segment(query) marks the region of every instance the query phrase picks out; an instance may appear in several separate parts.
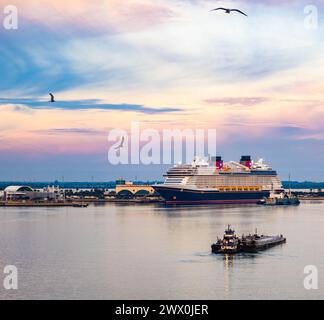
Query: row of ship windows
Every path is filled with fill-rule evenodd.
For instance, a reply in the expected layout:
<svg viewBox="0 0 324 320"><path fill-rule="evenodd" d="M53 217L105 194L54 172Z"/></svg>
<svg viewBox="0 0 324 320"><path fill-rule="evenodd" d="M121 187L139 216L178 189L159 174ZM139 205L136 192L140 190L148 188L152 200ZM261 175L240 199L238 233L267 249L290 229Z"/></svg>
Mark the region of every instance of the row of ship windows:
<svg viewBox="0 0 324 320"><path fill-rule="evenodd" d="M169 184L173 184L171 183L175 184L179 184L182 183L183 179L166 179L166 183Z"/></svg>
<svg viewBox="0 0 324 320"><path fill-rule="evenodd" d="M219 191L261 191L262 189L262 187L256 186L251 186L249 187L218 187Z"/></svg>
<svg viewBox="0 0 324 320"><path fill-rule="evenodd" d="M272 184L278 184L279 182L275 179L269 181L269 179L243 179L245 180L239 179L216 179L218 180L212 179L203 179L199 178L201 179L190 179L189 183L195 184L216 185L241 185L245 186L256 185L262 185L274 183Z"/></svg>

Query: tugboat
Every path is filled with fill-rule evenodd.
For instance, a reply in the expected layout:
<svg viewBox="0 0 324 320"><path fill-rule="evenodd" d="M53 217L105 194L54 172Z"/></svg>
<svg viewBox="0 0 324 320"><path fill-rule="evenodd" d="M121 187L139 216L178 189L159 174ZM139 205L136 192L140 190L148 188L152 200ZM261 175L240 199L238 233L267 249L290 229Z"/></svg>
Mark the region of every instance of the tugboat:
<svg viewBox="0 0 324 320"><path fill-rule="evenodd" d="M269 198L264 197L264 198L257 202L257 204L261 205L270 206L278 206L276 205L285 206L289 206L294 205L292 206L297 206L301 203L298 197L292 194L291 189L291 176L289 173L289 192L280 192L279 194L274 192L273 187Z"/></svg>
<svg viewBox="0 0 324 320"><path fill-rule="evenodd" d="M292 206L290 205L298 206L300 203L300 201L297 196L291 195L293 194L281 193L283 194L276 195L272 195L268 198L265 198L259 201L257 204L267 206L279 206L277 205L286 206Z"/></svg>
<svg viewBox="0 0 324 320"><path fill-rule="evenodd" d="M263 235L259 235L256 230L254 235L251 234L247 236L243 236L240 238L236 235L234 230L229 225L224 235L222 240L218 238L216 243L211 246L212 253L217 254L234 254L243 252L255 253L262 250L265 250L274 246L282 244L286 242L286 238L282 235L273 236Z"/></svg>
<svg viewBox="0 0 324 320"><path fill-rule="evenodd" d="M216 243L211 245L212 253L217 254L232 254L240 252L240 240L236 235L234 230L232 230L229 224L228 227L224 235L222 240L218 238Z"/></svg>

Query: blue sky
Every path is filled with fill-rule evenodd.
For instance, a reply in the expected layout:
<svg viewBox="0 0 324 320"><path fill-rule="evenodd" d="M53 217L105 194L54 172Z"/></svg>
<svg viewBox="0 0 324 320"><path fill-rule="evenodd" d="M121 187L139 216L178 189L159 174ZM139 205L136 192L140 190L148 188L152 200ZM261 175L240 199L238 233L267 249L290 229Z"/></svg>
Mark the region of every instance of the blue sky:
<svg viewBox="0 0 324 320"><path fill-rule="evenodd" d="M324 1L312 1L318 12L318 29L309 29L304 26L308 15L304 10L309 1L241 1L127 0L63 1L59 0L27 1L16 0L9 3L17 6L19 14L19 30L6 30L0 24L0 152L1 180L55 180L64 175L68 180L90 180L92 176L101 181L110 180L120 176L160 179L165 166L129 166L117 168L107 162L108 144L107 137L110 130L118 128L128 130L132 121L140 121L143 127L161 130L169 128L189 129L204 128L216 128L218 135L218 151L228 160L238 160L241 154L251 154L254 158L262 157L279 171L284 180L291 171L294 179L324 181L322 165L324 158L324 77L322 72L324 48L323 27ZM241 15L209 11L218 6L237 7L248 13L248 18ZM49 102L48 92L53 92L57 101L54 105ZM0 13L8 2L0 0Z"/></svg>

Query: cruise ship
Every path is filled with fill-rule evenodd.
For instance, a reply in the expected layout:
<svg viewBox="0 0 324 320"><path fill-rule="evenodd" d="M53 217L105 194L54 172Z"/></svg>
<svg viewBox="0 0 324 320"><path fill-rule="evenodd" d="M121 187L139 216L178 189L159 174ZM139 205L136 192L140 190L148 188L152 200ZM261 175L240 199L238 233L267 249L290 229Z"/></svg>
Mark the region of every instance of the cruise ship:
<svg viewBox="0 0 324 320"><path fill-rule="evenodd" d="M263 159L253 162L250 156L242 156L240 162L231 161L226 163L222 161L222 157L212 157L209 161L196 157L191 164L187 165L179 164L170 169L165 175L165 182L161 184L151 186L164 198L167 204L250 204L258 203L261 199L268 198L271 194L282 193L284 190L276 171L268 165L264 163Z"/></svg>

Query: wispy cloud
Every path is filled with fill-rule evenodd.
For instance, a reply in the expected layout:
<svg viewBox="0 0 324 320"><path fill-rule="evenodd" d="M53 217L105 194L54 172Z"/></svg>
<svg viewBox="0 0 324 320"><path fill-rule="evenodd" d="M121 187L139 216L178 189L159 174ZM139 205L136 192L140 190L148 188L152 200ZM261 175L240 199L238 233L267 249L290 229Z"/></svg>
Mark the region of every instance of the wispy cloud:
<svg viewBox="0 0 324 320"><path fill-rule="evenodd" d="M64 1L45 0L41 3L35 0L26 2L17 0L20 16L20 28L14 34L0 28L1 45L0 50L0 62L1 74L6 74L6 81L0 80L0 91L17 91L21 95L41 95L52 90L56 92L82 88L89 91L96 87L123 90L135 87L139 91L152 88L156 90L168 89L183 85L191 80L200 81L202 86L208 81L212 83L225 83L256 81L296 68L320 53L317 47L311 48L320 35L306 33L303 27L303 10L298 14L276 7L270 12L261 9L253 12L249 18L244 20L226 15L214 15L209 12L209 5L213 5L211 1L179 1L126 0L94 1L78 0L68 4ZM255 3L246 0L245 5L254 8ZM267 4L276 4L276 1L268 1Z"/></svg>
<svg viewBox="0 0 324 320"><path fill-rule="evenodd" d="M232 106L243 107L254 106L269 101L269 98L263 97L243 97L233 98L227 97L229 98L218 98L208 99L204 101L205 103L213 105Z"/></svg>
<svg viewBox="0 0 324 320"><path fill-rule="evenodd" d="M18 6L21 17L27 21L31 21L44 27L75 36L84 36L106 34L114 34L122 32L132 32L167 22L174 14L172 8L162 1L140 0L108 0L104 1L100 0L93 0L90 2L87 0L76 0L69 2L62 0L48 0L44 1L40 4L38 0L29 0L28 3L23 0L14 0L15 4Z"/></svg>
<svg viewBox="0 0 324 320"><path fill-rule="evenodd" d="M76 135L74 134L81 135L103 135L107 133L107 131L103 130L99 130L84 128L50 128L52 129L40 130L35 130L30 132L40 134L54 135L56 136L62 134L62 135L71 134Z"/></svg>
<svg viewBox="0 0 324 320"><path fill-rule="evenodd" d="M143 105L131 104L112 104L102 103L102 101L98 99L86 100L60 101L53 103L46 101L37 99L23 98L19 99L11 98L8 99L4 98L0 98L0 107L1 109L1 104L14 105L15 111L23 111L27 110L23 107L28 107L32 109L47 109L78 110L107 110L130 111L139 112L149 114L170 113L184 111L179 108L171 108L167 107L153 108L147 107Z"/></svg>

